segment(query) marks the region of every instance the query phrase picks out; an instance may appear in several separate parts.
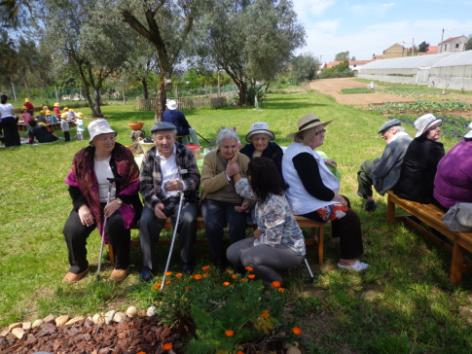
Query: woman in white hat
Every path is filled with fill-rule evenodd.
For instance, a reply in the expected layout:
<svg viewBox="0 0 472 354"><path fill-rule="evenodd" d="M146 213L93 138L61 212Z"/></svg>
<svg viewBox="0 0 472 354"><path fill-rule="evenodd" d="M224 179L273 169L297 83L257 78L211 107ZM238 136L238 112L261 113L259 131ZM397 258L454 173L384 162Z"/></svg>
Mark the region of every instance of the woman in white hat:
<svg viewBox="0 0 472 354"><path fill-rule="evenodd" d="M332 222L332 230L333 236L340 237L340 259L337 267L359 272L365 270L369 265L358 260L363 253L363 245L360 221L356 213L350 208L348 200L339 194L339 180L331 171L323 158L315 149L323 144L326 130L325 128L331 121L322 122L315 114L310 114L298 120L298 131L292 134L295 141L289 145L284 154L282 162L282 170L284 178L288 186L286 196L295 215L300 215L319 222Z"/></svg>
<svg viewBox="0 0 472 354"><path fill-rule="evenodd" d="M438 165L434 183L434 198L441 206L447 209L458 203L472 203L472 123L470 123L467 132L464 136L464 139L454 146L441 160ZM460 165L460 169L456 167Z"/></svg>
<svg viewBox="0 0 472 354"><path fill-rule="evenodd" d="M274 163L281 177L282 177L281 167L282 163L283 151L281 147L274 142L275 135L269 128L267 122L254 122L246 136L246 140L248 143L239 151L251 159L258 157L263 157L271 159Z"/></svg>
<svg viewBox="0 0 472 354"><path fill-rule="evenodd" d="M416 131L415 139L410 144L405 155L399 180L393 190L399 197L422 203L430 203L434 201L433 192L434 179L439 161L444 156L445 152L443 145L439 140L441 135L442 120L436 118L433 114L429 113L417 118L414 124Z"/></svg>
<svg viewBox="0 0 472 354"><path fill-rule="evenodd" d="M71 168L65 180L72 200L73 208L64 226L64 235L67 246L70 266L69 272L64 277L65 282L72 283L80 280L88 273L88 263L86 257L86 239L94 229L98 228L100 234L107 238L111 244L115 258L114 269L111 274L110 279L114 281L121 281L125 279L128 273L130 237L130 229L138 219L142 206L138 195L139 183L139 169L134 160L132 153L124 146L115 142L116 133L109 125L106 119L97 119L89 124L88 129L90 135L89 146L80 150L74 157ZM103 230L105 217L106 221L105 230Z"/></svg>

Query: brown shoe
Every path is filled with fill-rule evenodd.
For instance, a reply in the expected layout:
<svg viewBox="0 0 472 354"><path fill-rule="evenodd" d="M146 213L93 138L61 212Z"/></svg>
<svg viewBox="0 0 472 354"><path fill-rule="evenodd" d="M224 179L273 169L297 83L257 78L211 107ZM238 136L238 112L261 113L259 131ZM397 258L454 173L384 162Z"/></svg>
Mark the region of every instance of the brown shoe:
<svg viewBox="0 0 472 354"><path fill-rule="evenodd" d="M88 272L88 267L86 270L78 274L70 272L66 273L66 274L63 279L63 282L68 283L75 283L79 281L86 276Z"/></svg>
<svg viewBox="0 0 472 354"><path fill-rule="evenodd" d="M113 269L113 270L110 276L110 280L117 282L121 282L122 281L126 278L128 274L128 270L126 269Z"/></svg>

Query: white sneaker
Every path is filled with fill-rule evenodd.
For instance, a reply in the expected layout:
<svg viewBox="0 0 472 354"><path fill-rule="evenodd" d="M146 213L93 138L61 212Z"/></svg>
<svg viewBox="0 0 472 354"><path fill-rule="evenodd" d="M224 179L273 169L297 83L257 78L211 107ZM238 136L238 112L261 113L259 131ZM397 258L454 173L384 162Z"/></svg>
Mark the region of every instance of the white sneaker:
<svg viewBox="0 0 472 354"><path fill-rule="evenodd" d="M351 264L347 265L339 263L337 264L338 268L349 270L357 272L360 272L368 268L370 266L366 263L362 262L358 260L357 260Z"/></svg>

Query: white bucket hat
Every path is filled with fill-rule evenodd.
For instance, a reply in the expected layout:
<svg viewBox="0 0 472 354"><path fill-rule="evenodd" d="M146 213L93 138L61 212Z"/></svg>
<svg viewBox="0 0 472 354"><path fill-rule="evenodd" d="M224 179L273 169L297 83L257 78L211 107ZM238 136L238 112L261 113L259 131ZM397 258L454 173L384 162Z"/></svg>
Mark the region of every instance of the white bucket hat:
<svg viewBox="0 0 472 354"><path fill-rule="evenodd" d="M170 110L176 110L178 108L178 104L177 104L176 100L167 100L166 103L166 107Z"/></svg>
<svg viewBox="0 0 472 354"><path fill-rule="evenodd" d="M472 138L472 121L468 126L467 128L468 130L466 134L465 133L464 138Z"/></svg>
<svg viewBox="0 0 472 354"><path fill-rule="evenodd" d="M107 120L103 118L100 118L93 121L88 125L88 129L90 137L89 142L91 143L96 136L103 134L112 133L117 134L110 126Z"/></svg>
<svg viewBox="0 0 472 354"><path fill-rule="evenodd" d="M425 133L429 130L438 126L442 124L442 120L437 118L433 115L433 114L430 113L423 115L416 119L414 123L415 129L416 129L416 133L415 137L419 137Z"/></svg>
<svg viewBox="0 0 472 354"><path fill-rule="evenodd" d="M246 142L250 142L251 137L256 134L264 134L269 136L270 140L274 139L275 135L270 129L269 131L268 123L264 122L256 122L254 123L253 123L247 135L246 136Z"/></svg>

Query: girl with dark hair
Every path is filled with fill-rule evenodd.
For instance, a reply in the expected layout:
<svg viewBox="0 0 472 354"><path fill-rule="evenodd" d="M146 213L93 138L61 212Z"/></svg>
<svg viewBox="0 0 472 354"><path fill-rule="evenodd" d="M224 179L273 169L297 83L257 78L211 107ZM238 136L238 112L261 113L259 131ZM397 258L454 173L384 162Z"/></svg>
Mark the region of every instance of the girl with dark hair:
<svg viewBox="0 0 472 354"><path fill-rule="evenodd" d="M306 250L303 234L294 217L288 203L283 194L283 184L274 162L267 158L260 157L250 160L248 171L248 178L243 178L238 174L233 176L236 192L244 198L256 199L255 216L257 228L254 232L254 236L244 239L233 244L226 251L228 260L241 272L243 267L252 266L255 274L266 282L283 281L280 272L300 265L304 258Z"/></svg>
<svg viewBox="0 0 472 354"><path fill-rule="evenodd" d="M4 143L6 147L11 146L15 146L20 145L20 139L17 127L17 119L13 112L13 106L9 103L7 103L8 99L7 95L1 95L0 100L0 125L3 131L4 139Z"/></svg>

